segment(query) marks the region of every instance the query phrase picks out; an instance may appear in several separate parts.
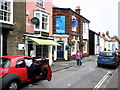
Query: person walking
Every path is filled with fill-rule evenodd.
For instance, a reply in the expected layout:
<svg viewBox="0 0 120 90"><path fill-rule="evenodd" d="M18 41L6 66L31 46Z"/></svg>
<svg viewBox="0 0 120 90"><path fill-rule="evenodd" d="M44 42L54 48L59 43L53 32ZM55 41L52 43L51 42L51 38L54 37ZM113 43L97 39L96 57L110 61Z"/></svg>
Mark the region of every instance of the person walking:
<svg viewBox="0 0 120 90"><path fill-rule="evenodd" d="M36 51L32 48L30 52L30 56L34 58L36 57L35 52Z"/></svg>
<svg viewBox="0 0 120 90"><path fill-rule="evenodd" d="M75 57L77 61L77 67L81 67L82 65L82 53L83 52L79 51L79 48L76 53Z"/></svg>

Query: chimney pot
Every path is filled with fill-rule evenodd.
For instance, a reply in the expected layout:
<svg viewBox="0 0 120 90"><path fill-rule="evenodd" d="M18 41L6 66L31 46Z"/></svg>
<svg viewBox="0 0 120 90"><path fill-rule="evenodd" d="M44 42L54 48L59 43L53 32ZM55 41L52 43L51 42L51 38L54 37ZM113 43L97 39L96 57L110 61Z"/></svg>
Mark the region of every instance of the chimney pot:
<svg viewBox="0 0 120 90"><path fill-rule="evenodd" d="M80 14L80 6L76 6L76 9L75 10L77 14Z"/></svg>

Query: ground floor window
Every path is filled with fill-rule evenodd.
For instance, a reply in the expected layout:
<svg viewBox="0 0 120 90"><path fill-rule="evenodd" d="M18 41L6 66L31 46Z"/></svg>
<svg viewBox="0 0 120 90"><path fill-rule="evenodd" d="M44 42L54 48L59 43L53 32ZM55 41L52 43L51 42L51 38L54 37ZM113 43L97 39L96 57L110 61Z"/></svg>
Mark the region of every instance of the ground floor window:
<svg viewBox="0 0 120 90"><path fill-rule="evenodd" d="M28 41L28 56L30 56L30 52L33 47L33 42L32 41Z"/></svg>
<svg viewBox="0 0 120 90"><path fill-rule="evenodd" d="M77 42L76 50L80 49L79 48L79 42Z"/></svg>
<svg viewBox="0 0 120 90"><path fill-rule="evenodd" d="M83 50L84 53L87 53L87 43L88 42L84 41L84 45Z"/></svg>
<svg viewBox="0 0 120 90"><path fill-rule="evenodd" d="M36 57L39 57L37 58L41 57L48 58L48 45L36 45Z"/></svg>

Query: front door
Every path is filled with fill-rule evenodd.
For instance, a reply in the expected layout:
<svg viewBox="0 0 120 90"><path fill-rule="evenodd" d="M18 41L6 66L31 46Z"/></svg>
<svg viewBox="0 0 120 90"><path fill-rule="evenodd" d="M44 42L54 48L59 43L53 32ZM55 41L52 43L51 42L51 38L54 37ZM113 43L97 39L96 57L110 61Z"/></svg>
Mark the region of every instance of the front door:
<svg viewBox="0 0 120 90"><path fill-rule="evenodd" d="M57 58L61 58L59 59L64 58L64 42L57 42L62 46L57 46Z"/></svg>

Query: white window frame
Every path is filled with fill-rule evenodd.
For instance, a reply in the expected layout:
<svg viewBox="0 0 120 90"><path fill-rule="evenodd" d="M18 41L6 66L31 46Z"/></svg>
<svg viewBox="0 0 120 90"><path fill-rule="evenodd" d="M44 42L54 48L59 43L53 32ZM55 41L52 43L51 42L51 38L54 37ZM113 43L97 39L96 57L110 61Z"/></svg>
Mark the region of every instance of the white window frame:
<svg viewBox="0 0 120 90"><path fill-rule="evenodd" d="M36 6L43 8L44 8L44 0L36 0ZM42 5L41 6L41 4L42 4Z"/></svg>
<svg viewBox="0 0 120 90"><path fill-rule="evenodd" d="M36 30L35 24L34 27L34 31L38 31L42 32L41 31L50 33L49 32L49 15L46 11L46 13L41 10L38 11L34 11L34 17L36 17L36 13L39 13L40 15L39 24L40 25L38 30L37 28ZM47 15L47 30L43 29L42 28L42 15Z"/></svg>
<svg viewBox="0 0 120 90"><path fill-rule="evenodd" d="M1 2L10 2L10 11L6 10L0 8L0 11L4 12L3 13L3 15L6 11L7 14L10 13L10 18L9 16L10 21L0 20L1 23L13 24L13 0L9 0L7 1L4 0L0 1ZM3 16L4 19L4 15Z"/></svg>
<svg viewBox="0 0 120 90"><path fill-rule="evenodd" d="M41 12L39 11L34 11L34 17L36 17L36 13L40 14L39 25L39 29L36 28L36 25L34 25L34 31L40 31L41 25L40 24L41 20L40 22L41 18Z"/></svg>
<svg viewBox="0 0 120 90"><path fill-rule="evenodd" d="M45 14L47 13L42 13L42 17L43 17L43 15L47 16L47 21L48 22L44 22L45 23L47 24L47 28L46 26L47 29L42 29L42 25L41 26L42 31L49 32L49 15ZM42 20L42 24L43 24L43 22Z"/></svg>

